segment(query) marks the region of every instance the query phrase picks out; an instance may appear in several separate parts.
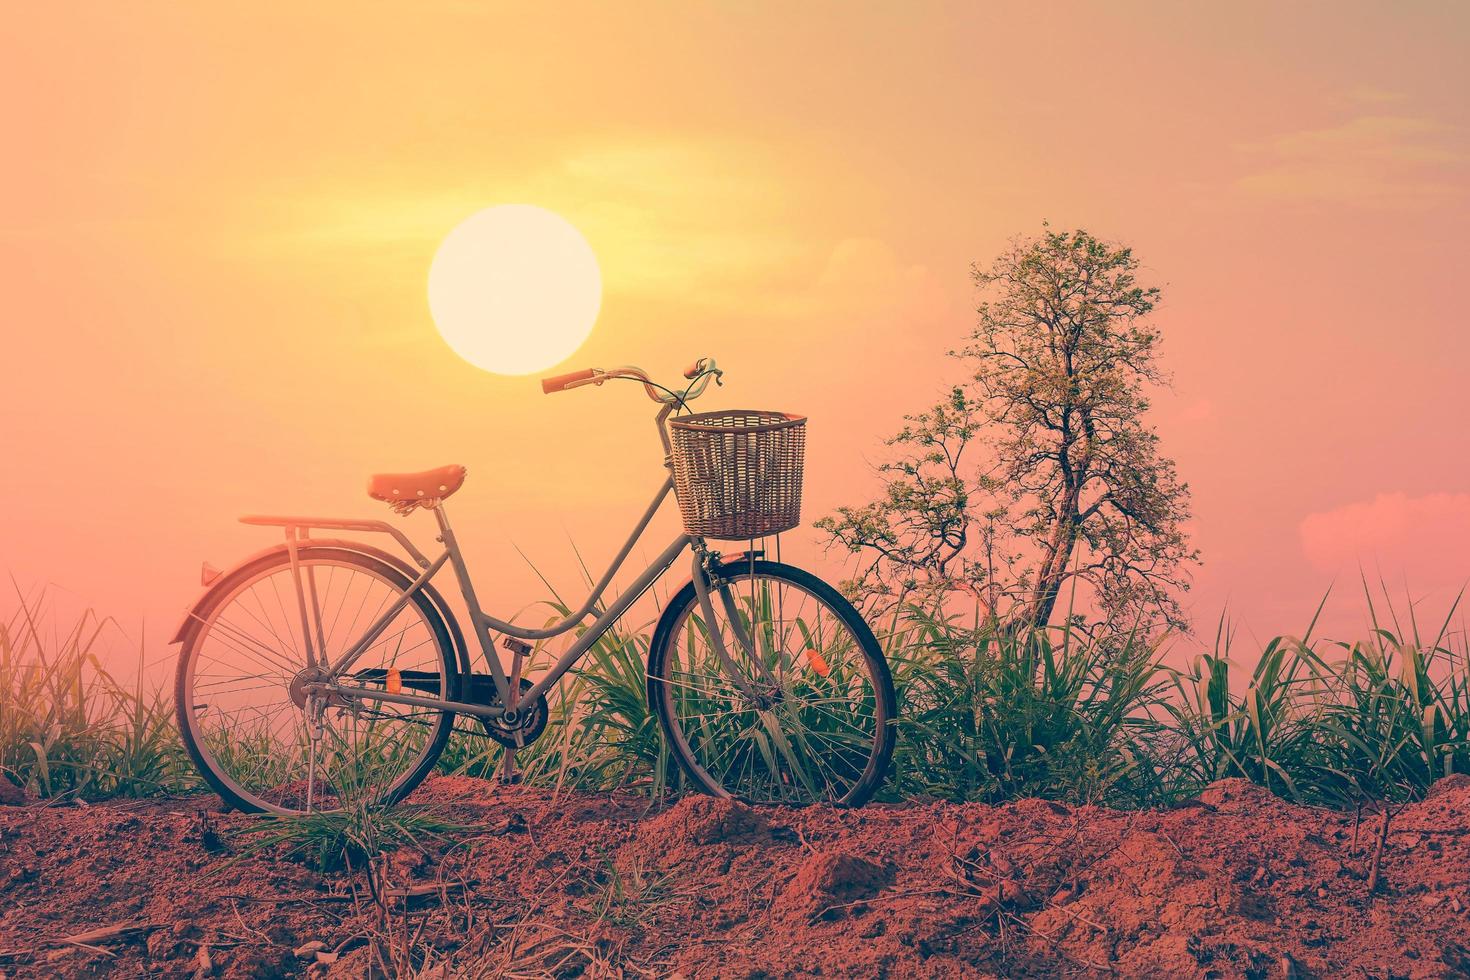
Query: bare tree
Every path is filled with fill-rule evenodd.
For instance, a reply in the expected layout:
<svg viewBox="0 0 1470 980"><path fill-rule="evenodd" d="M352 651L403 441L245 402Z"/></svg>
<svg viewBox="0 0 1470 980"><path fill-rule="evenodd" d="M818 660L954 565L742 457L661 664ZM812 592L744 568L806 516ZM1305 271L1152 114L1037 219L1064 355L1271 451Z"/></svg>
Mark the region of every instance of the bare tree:
<svg viewBox="0 0 1470 980"><path fill-rule="evenodd" d="M843 507L817 523L831 544L863 557L851 590L863 595L972 592L991 616L1016 625L1049 623L1074 580L1088 585L1087 599L1109 618L1183 625L1177 596L1189 587L1189 566L1199 561L1182 526L1189 516L1189 492L1171 460L1159 454L1157 434L1145 422L1148 388L1167 383L1156 362L1160 334L1148 321L1160 291L1137 283L1138 262L1129 248L1099 240L1085 231L1053 231L1049 226L1037 237L1016 240L989 268L972 270L982 300L968 345L951 353L969 365L971 377L929 410L906 418L904 428L888 442L895 455L880 467L882 493L866 506Z"/></svg>

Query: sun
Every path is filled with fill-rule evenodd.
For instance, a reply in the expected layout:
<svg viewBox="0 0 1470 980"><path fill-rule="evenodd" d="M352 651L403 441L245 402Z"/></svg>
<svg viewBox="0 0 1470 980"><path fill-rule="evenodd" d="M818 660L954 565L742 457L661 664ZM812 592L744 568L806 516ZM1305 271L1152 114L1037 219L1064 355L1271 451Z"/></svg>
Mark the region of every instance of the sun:
<svg viewBox="0 0 1470 980"><path fill-rule="evenodd" d="M568 358L589 336L600 309L602 286L598 261L583 235L564 218L540 207L517 204L492 207L473 214L450 231L435 253L428 275L428 301L433 320L448 345L468 362L493 373L520 375L544 370Z"/></svg>

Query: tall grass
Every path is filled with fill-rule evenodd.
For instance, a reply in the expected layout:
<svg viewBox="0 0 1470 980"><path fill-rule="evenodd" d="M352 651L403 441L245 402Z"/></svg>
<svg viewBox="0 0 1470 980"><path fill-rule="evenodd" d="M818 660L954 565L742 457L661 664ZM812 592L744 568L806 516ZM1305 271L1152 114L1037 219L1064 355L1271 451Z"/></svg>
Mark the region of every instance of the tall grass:
<svg viewBox="0 0 1470 980"><path fill-rule="evenodd" d="M645 671L653 621L631 631L621 621L613 624L588 650L580 661L548 692L548 730L533 744L516 752L515 762L524 779L533 784L580 790L636 788L656 799L678 791L681 775L663 739L656 717L647 700ZM462 719L438 766L440 772L488 777L497 770L506 751L472 720ZM544 626L559 622L573 611L546 577L532 563L531 567L552 597L538 605L546 610ZM543 641L536 642L522 673L533 678L556 661L558 655ZM586 588L593 587L592 575L578 551L577 556ZM590 612L589 621L605 612L605 601L599 601ZM572 635L579 638L583 632L579 627Z"/></svg>
<svg viewBox="0 0 1470 980"><path fill-rule="evenodd" d="M422 848L424 841L471 829L448 821L426 808L412 804L385 805L382 801L383 789L403 771L402 758L395 758L393 741L380 739L381 753L352 753L324 779L323 795L332 798L334 809L287 815L269 815L237 833L241 855L277 848L286 856L301 856L322 871L365 866L404 846ZM414 754L417 748L403 747L404 754Z"/></svg>
<svg viewBox="0 0 1470 980"><path fill-rule="evenodd" d="M516 764L524 779L533 784L572 789L638 788L658 798L677 789L677 769L662 739L657 720L646 701L645 672L649 635L615 625L590 648L583 659L548 692L549 721L546 732L531 745L516 751ZM462 717L438 767L440 772L488 777L499 767L505 749L486 735L475 720ZM539 643L528 658L524 673L533 678L557 659L549 648ZM552 601L548 622L557 621L571 611L562 602Z"/></svg>
<svg viewBox="0 0 1470 980"><path fill-rule="evenodd" d="M72 797L91 799L173 792L195 787L199 782L186 758L174 724L171 695L162 687L150 685L144 675L141 650L136 675L126 684L104 668L95 652L114 624L87 611L62 630L47 613L44 594L30 599L18 592L17 608L0 625L0 776L43 798Z"/></svg>
<svg viewBox="0 0 1470 980"><path fill-rule="evenodd" d="M1245 650L1229 624L1222 623L1211 646L1182 669L1168 666L1166 644L1158 638L1090 631L1080 624L1020 632L913 606L892 610L875 624L893 670L900 706L894 769L881 797L997 802L1024 796L1139 807L1191 795L1216 779L1242 777L1296 801L1340 806L1420 798L1438 777L1470 770L1470 665L1462 636L1451 639L1445 625L1430 635L1388 607L1383 622L1371 599L1368 638L1353 643L1314 639L1315 618L1300 637L1275 637L1258 650ZM43 602L23 600L0 626L0 775L42 797L106 798L186 791L200 785L178 743L169 696L139 673L124 684L102 666L96 651L110 624L88 612L63 629L46 630ZM657 798L684 791L646 697L645 667L650 624L638 629L614 627L550 693L550 724L542 738L517 753L517 763L529 783L583 790L632 789ZM439 770L485 777L494 773L503 752L471 719L461 718ZM527 672L531 677L555 658L549 647L536 648ZM549 619L566 615L565 603L548 602Z"/></svg>
<svg viewBox="0 0 1470 980"><path fill-rule="evenodd" d="M1167 774L1161 771L1157 744L1164 733L1156 715L1167 687L1157 642L1134 635L1097 638L1075 625L1017 631L978 619L968 625L935 610L909 607L894 615L885 640L899 698L899 737L890 796L929 796L952 800L994 802L1026 796L1086 801L1145 803L1167 795Z"/></svg>
<svg viewBox="0 0 1470 980"><path fill-rule="evenodd" d="M1213 651L1196 656L1192 670L1171 672L1176 696L1161 703L1182 743L1177 762L1181 784L1198 786L1222 778L1245 778L1285 796L1300 798L1322 760L1323 746L1317 742L1323 708L1330 699L1330 679L1327 666L1307 643L1287 637L1276 637L1266 644L1242 691L1232 682L1241 669L1229 656L1234 634L1222 623Z"/></svg>
<svg viewBox="0 0 1470 980"><path fill-rule="evenodd" d="M1241 690L1233 690L1231 680L1240 667L1229 655L1234 635L1222 624L1213 652L1198 656L1193 671L1173 675L1178 697L1165 703L1185 750L1181 755L1181 779L1186 787L1225 777L1245 777L1279 794L1303 802L1348 805L1373 800L1403 801L1421 797L1435 780L1449 774L1470 772L1470 660L1462 641L1457 649L1447 631L1459 599L1434 637L1422 637L1415 621L1400 622L1390 603L1391 624L1380 623L1376 602L1368 595L1371 635L1364 641L1311 642L1315 618L1302 638L1278 637L1269 642Z"/></svg>

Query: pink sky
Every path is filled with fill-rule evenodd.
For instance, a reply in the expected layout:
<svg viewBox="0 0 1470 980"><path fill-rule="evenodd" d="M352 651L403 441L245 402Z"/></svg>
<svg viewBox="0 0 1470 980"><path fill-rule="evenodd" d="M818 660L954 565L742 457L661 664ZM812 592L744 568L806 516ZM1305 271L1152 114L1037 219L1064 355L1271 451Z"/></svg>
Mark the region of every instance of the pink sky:
<svg viewBox="0 0 1470 980"><path fill-rule="evenodd" d="M606 293L593 338L559 370L631 362L669 376L697 354L718 354L731 382L713 405L766 405L812 416L807 519L867 495L881 439L942 388L950 349L973 323L968 267L1046 220L1133 244L1165 298L1157 314L1175 387L1158 398L1153 419L1195 493L1196 541L1206 558L1189 605L1207 628L1226 606L1257 635L1300 630L1331 581L1346 585L1327 619L1336 634L1360 630L1359 563L1440 610L1470 573L1463 234L1470 216L1470 9L1455 5L1125 3L987 10L977 5L588 5L576 13L428 5L405 17L357 4L248 12L164 4L13 10L1 45L0 270L5 373L0 388L0 570L161 635L194 592L200 559L224 565L272 540L233 521L242 512L287 511L379 515L361 491L368 472L463 462L471 474L452 511L493 608L508 612L542 596L514 544L573 592L572 538L599 569L659 478L657 450L640 396L608 389L543 399L533 379L489 376L458 360L435 334L423 295L428 262L444 233L479 207L511 201L541 204L578 225L600 257ZM813 532L789 535L791 553L820 565Z"/></svg>

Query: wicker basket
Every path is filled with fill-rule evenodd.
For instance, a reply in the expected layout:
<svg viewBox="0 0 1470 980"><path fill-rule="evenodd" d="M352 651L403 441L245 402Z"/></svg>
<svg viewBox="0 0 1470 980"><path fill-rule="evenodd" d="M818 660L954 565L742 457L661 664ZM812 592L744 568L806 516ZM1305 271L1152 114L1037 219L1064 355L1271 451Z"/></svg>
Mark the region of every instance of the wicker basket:
<svg viewBox="0 0 1470 980"><path fill-rule="evenodd" d="M781 532L797 527L800 521L806 417L784 413L752 410L728 410L689 415L669 422L675 490L688 534L726 540L742 540Z"/></svg>

